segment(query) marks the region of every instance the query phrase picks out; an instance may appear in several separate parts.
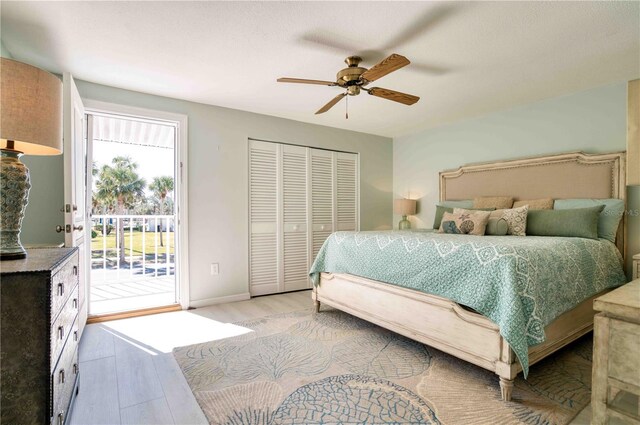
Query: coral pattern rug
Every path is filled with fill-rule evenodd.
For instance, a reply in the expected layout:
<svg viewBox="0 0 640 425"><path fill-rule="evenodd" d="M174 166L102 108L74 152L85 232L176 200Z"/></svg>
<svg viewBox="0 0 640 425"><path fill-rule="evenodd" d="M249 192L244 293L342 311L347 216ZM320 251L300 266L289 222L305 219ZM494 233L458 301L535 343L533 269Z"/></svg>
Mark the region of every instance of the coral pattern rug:
<svg viewBox="0 0 640 425"><path fill-rule="evenodd" d="M198 402L211 424L255 425L290 424L566 424L590 402L592 337L585 337L532 367L528 379L516 378L512 402L501 402L497 375L493 373L342 312L324 307L318 315L308 310L235 323L252 331L239 336L174 349L174 354Z"/></svg>

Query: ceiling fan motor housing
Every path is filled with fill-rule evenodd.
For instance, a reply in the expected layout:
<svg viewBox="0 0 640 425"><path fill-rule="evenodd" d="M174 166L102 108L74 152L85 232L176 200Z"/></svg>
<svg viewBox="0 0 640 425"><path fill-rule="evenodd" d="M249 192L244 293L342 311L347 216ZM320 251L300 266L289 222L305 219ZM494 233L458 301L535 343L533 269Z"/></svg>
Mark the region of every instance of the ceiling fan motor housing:
<svg viewBox="0 0 640 425"><path fill-rule="evenodd" d="M358 66L363 59L357 56L351 56L345 59L345 62L348 66L337 73L336 80L338 85L349 88L349 95L357 95L360 91L358 86L367 84L367 81L361 79L361 75L368 69Z"/></svg>

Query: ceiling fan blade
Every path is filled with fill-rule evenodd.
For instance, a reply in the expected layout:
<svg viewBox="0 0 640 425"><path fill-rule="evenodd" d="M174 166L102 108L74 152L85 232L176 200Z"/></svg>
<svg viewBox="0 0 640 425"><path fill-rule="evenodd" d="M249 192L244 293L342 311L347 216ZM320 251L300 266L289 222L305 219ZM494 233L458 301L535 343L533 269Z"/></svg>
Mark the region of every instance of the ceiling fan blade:
<svg viewBox="0 0 640 425"><path fill-rule="evenodd" d="M369 94L374 96L401 103L407 105L412 105L416 103L420 98L416 96L395 91L378 87L374 87L368 90Z"/></svg>
<svg viewBox="0 0 640 425"><path fill-rule="evenodd" d="M362 74L361 78L371 82L376 80L411 63L406 57L394 53L369 69Z"/></svg>
<svg viewBox="0 0 640 425"><path fill-rule="evenodd" d="M315 114L319 114L323 113L327 111L340 101L340 100L348 94L344 93L341 93L335 97L329 102L317 111Z"/></svg>
<svg viewBox="0 0 640 425"><path fill-rule="evenodd" d="M319 85L334 86L338 85L335 82L319 80L301 79L293 78L289 78L283 77L285 78L279 78L278 77L277 82L291 83L312 84Z"/></svg>

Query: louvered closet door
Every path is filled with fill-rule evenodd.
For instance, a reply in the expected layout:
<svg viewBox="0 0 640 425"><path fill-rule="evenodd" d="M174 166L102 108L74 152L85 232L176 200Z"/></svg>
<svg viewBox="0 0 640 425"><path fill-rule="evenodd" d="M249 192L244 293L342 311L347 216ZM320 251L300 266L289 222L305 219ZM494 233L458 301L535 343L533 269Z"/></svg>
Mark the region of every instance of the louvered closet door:
<svg viewBox="0 0 640 425"><path fill-rule="evenodd" d="M353 154L335 152L336 184L336 196L335 200L336 204L336 230L341 231L354 231L359 230L359 223L358 200L359 196L358 183L358 154Z"/></svg>
<svg viewBox="0 0 640 425"><path fill-rule="evenodd" d="M309 269L308 256L308 237L307 220L308 216L307 199L307 148L296 146L282 145L282 179L283 185L282 190L283 254L282 258L283 272L283 291L289 291L308 288L309 284L308 273Z"/></svg>
<svg viewBox="0 0 640 425"><path fill-rule="evenodd" d="M309 248L311 252L310 265L314 261L318 252L329 235L333 232L334 200L334 152L315 149L309 149L310 165L310 182L309 186L311 210L310 243Z"/></svg>
<svg viewBox="0 0 640 425"><path fill-rule="evenodd" d="M279 292L278 253L278 180L279 145L251 140L249 144L249 192L250 238L250 289L251 295L260 295Z"/></svg>

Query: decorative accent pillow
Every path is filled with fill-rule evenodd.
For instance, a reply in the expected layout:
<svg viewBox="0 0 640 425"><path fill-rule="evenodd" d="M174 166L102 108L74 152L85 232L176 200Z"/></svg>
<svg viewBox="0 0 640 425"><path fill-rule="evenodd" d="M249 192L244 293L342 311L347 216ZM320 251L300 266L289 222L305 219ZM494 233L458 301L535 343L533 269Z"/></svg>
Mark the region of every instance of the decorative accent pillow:
<svg viewBox="0 0 640 425"><path fill-rule="evenodd" d="M541 199L527 200L515 201L512 207L517 208L525 205L529 205L529 211L534 210L546 210L554 208L554 200L551 198L543 198Z"/></svg>
<svg viewBox="0 0 640 425"><path fill-rule="evenodd" d="M433 229L439 229L440 227L443 215L446 212L452 213L456 209L475 210L472 207L472 201L471 200L467 201L445 201L440 204L436 205L436 212L434 220ZM496 210L494 208L482 208L476 210L490 211Z"/></svg>
<svg viewBox="0 0 640 425"><path fill-rule="evenodd" d="M544 210L537 210L529 211L527 219L527 234L538 236L552 236L577 237L594 239L598 239L598 225L599 217L605 206L601 205L588 208Z"/></svg>
<svg viewBox="0 0 640 425"><path fill-rule="evenodd" d="M559 199L555 201L554 209L559 210L563 209L582 208L592 207L601 205L605 206L599 216L598 227L598 238L604 238L615 243L618 227L625 210L624 200L612 198L610 199Z"/></svg>
<svg viewBox="0 0 640 425"><path fill-rule="evenodd" d="M526 236L526 224L528 210L528 206L526 205L522 207L511 209L501 209L491 212L490 218L502 218L506 220L508 224L508 230L507 234L517 236Z"/></svg>
<svg viewBox="0 0 640 425"><path fill-rule="evenodd" d="M496 218L491 216L495 214L492 212L489 215L489 221L487 221L487 226L484 230L484 234L490 236L502 236L506 235L509 230L509 225L505 219L500 217ZM474 210L475 209L454 208L453 211L454 214L461 214L463 213L472 214L477 211L490 211L494 211L493 208L489 209L489 208Z"/></svg>
<svg viewBox="0 0 640 425"><path fill-rule="evenodd" d="M480 236L484 235L486 226L489 219L490 212L480 211L476 211L472 212L465 212L456 214L447 212L444 213L440 229L439 230L440 233L462 234L478 235Z"/></svg>
<svg viewBox="0 0 640 425"><path fill-rule="evenodd" d="M514 201L512 197L476 197L473 201L473 208L487 208L504 209L512 207Z"/></svg>

